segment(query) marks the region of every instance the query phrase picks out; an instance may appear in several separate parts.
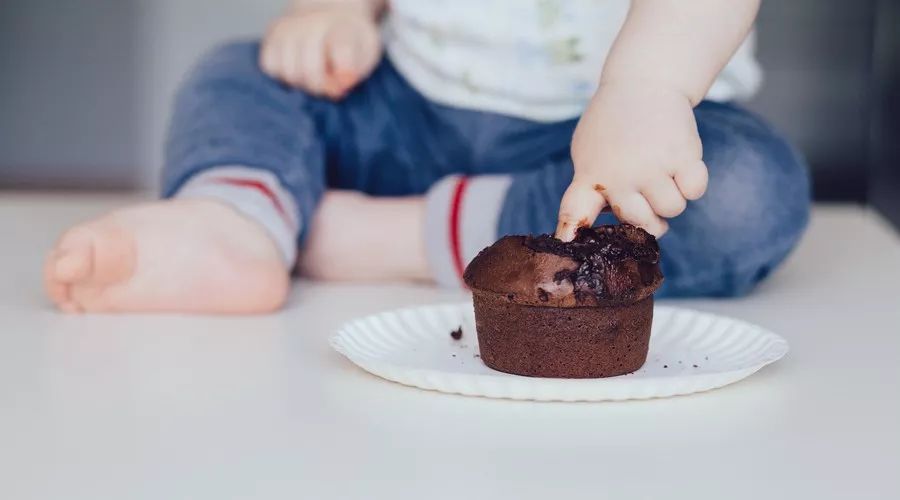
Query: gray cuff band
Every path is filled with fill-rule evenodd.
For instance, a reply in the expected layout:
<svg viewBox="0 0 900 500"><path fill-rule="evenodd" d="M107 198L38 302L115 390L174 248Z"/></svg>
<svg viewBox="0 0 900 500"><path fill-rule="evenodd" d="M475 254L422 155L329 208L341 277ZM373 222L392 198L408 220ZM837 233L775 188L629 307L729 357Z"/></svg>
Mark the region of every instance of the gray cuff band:
<svg viewBox="0 0 900 500"><path fill-rule="evenodd" d="M467 265L481 250L496 241L499 216L512 178L504 175L495 176L479 176L466 179L467 183L457 206L457 227L451 227L453 204L459 183L463 181L462 176L452 176L442 179L429 190L426 197L426 214L425 223L426 251L433 278L439 285L447 287L458 287L463 284L456 268L455 254L458 250L463 266ZM457 232L458 249L454 249L452 231Z"/></svg>
<svg viewBox="0 0 900 500"><path fill-rule="evenodd" d="M181 187L174 197L181 198L197 198L214 199L228 204L247 217L260 224L276 244L288 269L294 268L297 256L297 239L300 231L297 208L293 199L281 186L274 174L267 171L245 167L218 167L204 171L191 179ZM236 180L240 182L248 181L262 185L274 198L267 195L264 191L232 182Z"/></svg>

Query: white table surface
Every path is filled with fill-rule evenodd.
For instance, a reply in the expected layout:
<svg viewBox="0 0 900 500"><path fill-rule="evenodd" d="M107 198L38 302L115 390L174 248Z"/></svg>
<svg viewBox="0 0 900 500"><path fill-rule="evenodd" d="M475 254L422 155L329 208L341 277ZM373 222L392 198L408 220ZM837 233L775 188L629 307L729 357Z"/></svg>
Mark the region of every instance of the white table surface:
<svg viewBox="0 0 900 500"><path fill-rule="evenodd" d="M404 305L465 300L465 293L410 286L360 286L298 282L286 310L276 315L241 318L168 316L67 316L55 313L42 298L38 269L44 252L62 228L130 199L113 195L27 195L0 193L0 499L28 499L435 498L683 498L687 499L802 498L900 498L900 292L900 240L879 217L858 207L817 207L811 230L788 264L752 295L740 300L703 300L668 302L734 316L764 325L788 338L793 348L785 359L737 385L698 395L640 402L585 404L511 402L440 394L397 385L362 372L328 348L327 339L341 322L355 316Z"/></svg>

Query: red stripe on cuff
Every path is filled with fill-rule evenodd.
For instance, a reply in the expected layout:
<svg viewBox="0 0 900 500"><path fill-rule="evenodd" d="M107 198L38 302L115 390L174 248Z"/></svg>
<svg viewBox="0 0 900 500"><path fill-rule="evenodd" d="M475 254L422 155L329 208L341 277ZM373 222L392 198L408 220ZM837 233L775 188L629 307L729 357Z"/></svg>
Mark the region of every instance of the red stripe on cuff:
<svg viewBox="0 0 900 500"><path fill-rule="evenodd" d="M469 180L465 177L461 177L456 185L451 199L449 233L453 264L459 278L462 280L464 272L464 265L461 246L460 223L460 215L463 195L467 186Z"/></svg>
<svg viewBox="0 0 900 500"><path fill-rule="evenodd" d="M211 181L241 187L245 187L257 190L271 201L279 213L288 224L292 226L291 220L286 210L275 193L264 183L258 180L242 178L228 177L217 177Z"/></svg>

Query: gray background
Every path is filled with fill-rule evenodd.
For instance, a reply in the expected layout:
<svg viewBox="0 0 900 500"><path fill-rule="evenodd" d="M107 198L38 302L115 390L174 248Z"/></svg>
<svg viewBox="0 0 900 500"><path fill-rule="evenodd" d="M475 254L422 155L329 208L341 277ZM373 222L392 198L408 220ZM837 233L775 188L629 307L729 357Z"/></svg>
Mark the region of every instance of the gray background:
<svg viewBox="0 0 900 500"><path fill-rule="evenodd" d="M71 3L47 0L3 0L0 28L0 187L124 187L153 188L160 165L162 142L171 96L183 74L200 53L218 41L235 37L258 36L285 4L285 0L79 0ZM818 198L863 200L865 194L869 131L869 105L874 1L828 0L764 1L758 22L760 58L767 73L762 92L749 104L784 130L807 155L814 169Z"/></svg>

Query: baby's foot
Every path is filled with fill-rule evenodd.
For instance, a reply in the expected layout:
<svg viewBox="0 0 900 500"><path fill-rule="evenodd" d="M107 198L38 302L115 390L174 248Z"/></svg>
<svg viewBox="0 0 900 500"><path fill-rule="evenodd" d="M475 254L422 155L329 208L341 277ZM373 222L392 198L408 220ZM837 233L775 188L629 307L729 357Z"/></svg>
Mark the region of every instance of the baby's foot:
<svg viewBox="0 0 900 500"><path fill-rule="evenodd" d="M276 246L261 227L221 202L206 200L169 200L133 206L112 212L96 220L78 225L65 232L46 260L44 276L48 295L61 310L68 312L177 312L200 313L255 313L275 310L283 304L288 290L288 274Z"/></svg>
<svg viewBox="0 0 900 500"><path fill-rule="evenodd" d="M310 234L300 258L300 269L305 275L318 279L344 281L391 281L408 280L422 281L430 279L422 234L424 221L425 206L423 197L371 197L357 192L345 191L328 191L319 205L310 229Z"/></svg>

